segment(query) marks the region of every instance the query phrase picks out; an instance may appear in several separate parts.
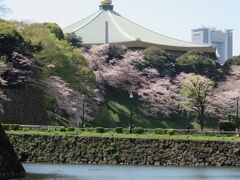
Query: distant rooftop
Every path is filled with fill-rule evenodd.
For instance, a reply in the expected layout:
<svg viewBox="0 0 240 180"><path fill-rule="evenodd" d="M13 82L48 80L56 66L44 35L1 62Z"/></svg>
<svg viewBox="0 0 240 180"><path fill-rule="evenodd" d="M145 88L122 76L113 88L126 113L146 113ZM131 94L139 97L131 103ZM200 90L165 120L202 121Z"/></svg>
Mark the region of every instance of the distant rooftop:
<svg viewBox="0 0 240 180"><path fill-rule="evenodd" d="M103 43L118 44L124 45L128 47L134 47L145 48L151 46L157 46L165 50L182 51L186 51L194 49L204 52L209 52L214 53L216 49L211 47L211 46L193 43L165 36L158 33L154 32L135 23L125 18L113 10L112 0L101 0L100 10L85 18L63 29L65 33L73 32L82 37L84 45L105 44Z"/></svg>

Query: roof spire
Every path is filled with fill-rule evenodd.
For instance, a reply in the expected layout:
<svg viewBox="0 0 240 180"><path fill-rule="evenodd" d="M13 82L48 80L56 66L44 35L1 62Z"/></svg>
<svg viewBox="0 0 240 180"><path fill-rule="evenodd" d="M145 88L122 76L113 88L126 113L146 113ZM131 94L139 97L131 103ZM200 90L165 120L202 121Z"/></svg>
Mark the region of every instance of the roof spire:
<svg viewBox="0 0 240 180"><path fill-rule="evenodd" d="M113 10L112 0L101 0L100 10Z"/></svg>

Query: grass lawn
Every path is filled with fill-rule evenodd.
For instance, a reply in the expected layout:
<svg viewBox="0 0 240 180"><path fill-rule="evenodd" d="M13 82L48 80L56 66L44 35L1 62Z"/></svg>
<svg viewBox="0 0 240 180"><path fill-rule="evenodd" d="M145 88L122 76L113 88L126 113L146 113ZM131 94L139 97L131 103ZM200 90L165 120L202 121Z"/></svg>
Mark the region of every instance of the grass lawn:
<svg viewBox="0 0 240 180"><path fill-rule="evenodd" d="M180 140L194 140L199 141L203 140L212 141L227 141L240 142L240 137L235 136L231 135L232 136L223 135L219 136L201 135L180 135L160 134L156 134L152 132L150 133L145 132L144 134L126 134L128 133L119 134L115 132L108 132L102 133L83 131L78 131L80 130L61 132L62 131L36 130L22 130L14 131L10 130L12 131L6 131L7 134L20 135L38 135L59 136L72 136L93 137L103 137L124 138L133 138L154 139L161 139L165 140L169 139Z"/></svg>

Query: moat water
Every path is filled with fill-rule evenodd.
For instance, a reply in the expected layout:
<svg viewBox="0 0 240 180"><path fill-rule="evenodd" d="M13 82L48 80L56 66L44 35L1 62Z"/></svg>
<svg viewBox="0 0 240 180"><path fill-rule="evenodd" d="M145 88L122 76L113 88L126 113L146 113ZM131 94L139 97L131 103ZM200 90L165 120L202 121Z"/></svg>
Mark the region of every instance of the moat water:
<svg viewBox="0 0 240 180"><path fill-rule="evenodd" d="M168 167L136 166L110 166L88 165L66 165L44 164L24 164L25 169L28 173L26 178L20 180L240 180L240 168L188 168Z"/></svg>

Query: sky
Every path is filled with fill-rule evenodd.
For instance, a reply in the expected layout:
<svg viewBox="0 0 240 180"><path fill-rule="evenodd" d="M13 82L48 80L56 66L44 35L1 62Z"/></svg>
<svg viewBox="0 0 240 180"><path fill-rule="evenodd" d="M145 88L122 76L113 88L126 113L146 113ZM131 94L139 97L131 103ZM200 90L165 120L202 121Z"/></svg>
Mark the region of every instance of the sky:
<svg viewBox="0 0 240 180"><path fill-rule="evenodd" d="M161 34L188 41L191 41L191 29L198 28L204 26L209 27L213 27L221 29L234 29L234 55L240 55L240 22L238 18L240 17L240 0L113 0L114 10L123 16L147 28L155 31ZM99 9L100 0L3 0L3 3L11 9L11 12L4 17L7 19L11 19L22 20L30 22L57 22L61 27L65 27L86 17L93 13Z"/></svg>

